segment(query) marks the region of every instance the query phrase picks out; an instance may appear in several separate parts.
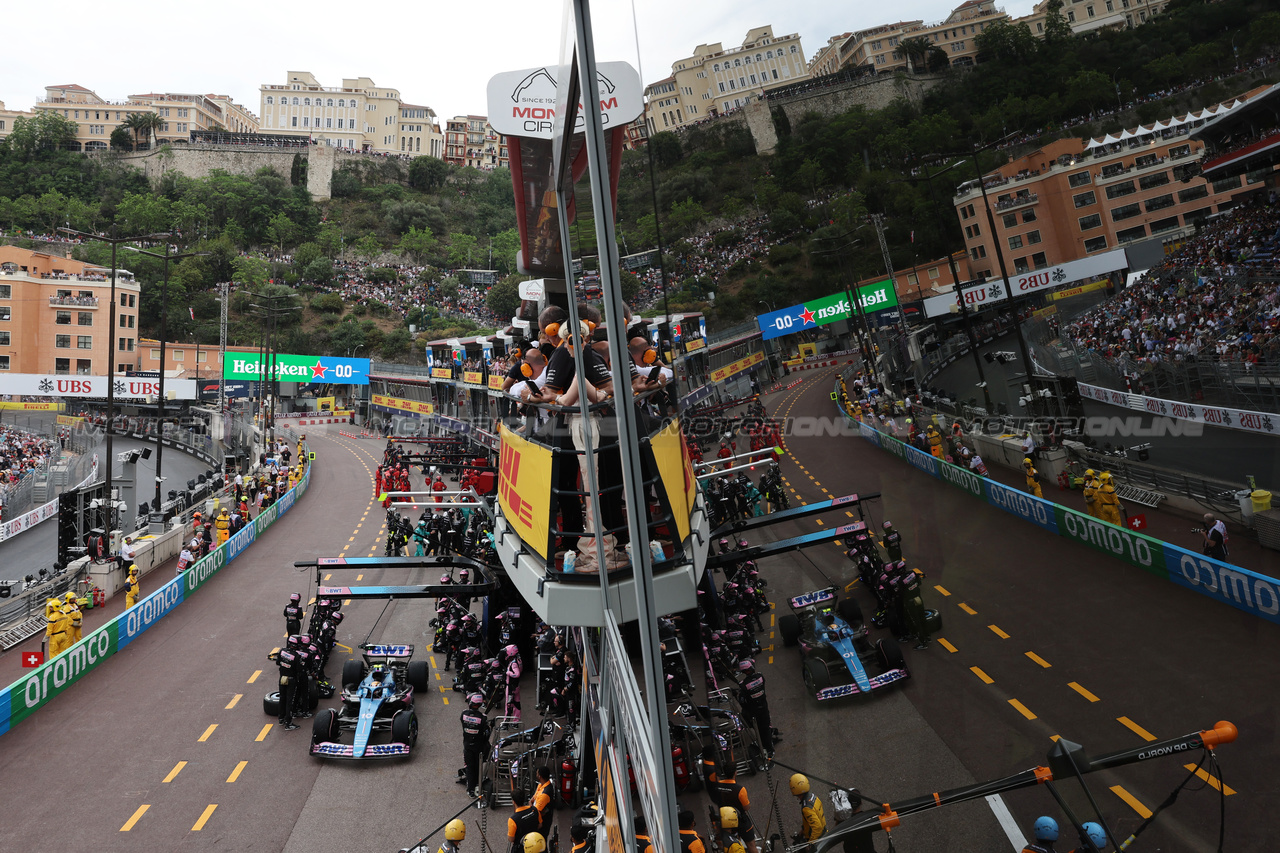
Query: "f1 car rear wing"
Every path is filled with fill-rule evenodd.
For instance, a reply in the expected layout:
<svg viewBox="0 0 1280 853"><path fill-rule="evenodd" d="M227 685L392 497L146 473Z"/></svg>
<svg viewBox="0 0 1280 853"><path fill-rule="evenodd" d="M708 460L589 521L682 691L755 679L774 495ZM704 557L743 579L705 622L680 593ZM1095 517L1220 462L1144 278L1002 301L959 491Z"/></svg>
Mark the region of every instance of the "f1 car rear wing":
<svg viewBox="0 0 1280 853"><path fill-rule="evenodd" d="M759 560L763 558L833 541L837 539L866 529L866 525L860 521L824 530L759 545L749 546L745 549L709 556L707 560L707 568L713 568L732 565L748 560Z"/></svg>
<svg viewBox="0 0 1280 853"><path fill-rule="evenodd" d="M1054 781L1078 777L1083 785L1083 774L1145 761L1149 759L1173 755L1183 760L1192 749L1212 750L1218 745L1235 741L1238 734L1236 725L1222 720L1210 729L1147 744L1139 747L1089 758L1080 745L1061 740L1054 743L1047 756L1048 766L1037 766L1003 778L881 805L880 811L861 812L812 844L814 853L826 853L852 837L867 837L875 831L888 831L900 825L902 817L927 810L1041 784L1048 784L1052 792ZM1119 849L1121 845L1113 836L1111 841Z"/></svg>
<svg viewBox="0 0 1280 853"><path fill-rule="evenodd" d="M461 591L472 597L487 595L498 589L498 581L486 564L458 555L441 555L433 557L334 557L294 562L296 568L316 568L317 598L386 599L415 598L434 598L457 594ZM451 569L456 567L470 570L479 580L464 587L457 584L426 583L376 586L326 586L322 584L322 571L357 570L364 572L381 569Z"/></svg>
<svg viewBox="0 0 1280 853"><path fill-rule="evenodd" d="M862 495L855 493L832 498L828 500L795 507L786 510L748 519L741 519L729 522L714 530L711 535L713 540L719 537L788 521L797 520L838 508L857 509L859 518L863 518L861 504L865 500L878 499L881 493Z"/></svg>

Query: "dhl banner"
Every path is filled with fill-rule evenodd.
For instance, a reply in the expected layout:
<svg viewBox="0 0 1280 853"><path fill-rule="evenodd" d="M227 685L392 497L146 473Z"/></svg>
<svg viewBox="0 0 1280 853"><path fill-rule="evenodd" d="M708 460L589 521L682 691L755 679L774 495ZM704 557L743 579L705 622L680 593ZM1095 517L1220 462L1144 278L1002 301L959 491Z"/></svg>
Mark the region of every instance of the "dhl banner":
<svg viewBox="0 0 1280 853"><path fill-rule="evenodd" d="M318 411L332 412L335 407L335 397L330 396L317 398L317 405Z"/></svg>
<svg viewBox="0 0 1280 853"><path fill-rule="evenodd" d="M434 404L427 402L410 400L380 395L372 395L371 401L372 405L388 409L411 412L417 414L432 414L434 410Z"/></svg>
<svg viewBox="0 0 1280 853"><path fill-rule="evenodd" d="M500 453L499 502L505 517L523 542L545 559L547 555L550 526L549 510L552 481L552 451L524 439L502 425L500 429Z"/></svg>
<svg viewBox="0 0 1280 853"><path fill-rule="evenodd" d="M504 383L504 375L490 375L488 382L488 389L501 391Z"/></svg>
<svg viewBox="0 0 1280 853"><path fill-rule="evenodd" d="M800 343L799 348L800 358L810 358L816 356L817 352L815 343Z"/></svg>
<svg viewBox="0 0 1280 853"><path fill-rule="evenodd" d="M78 426L84 423L85 419L83 417L75 416L60 415L56 416L57 425L72 426Z"/></svg>
<svg viewBox="0 0 1280 853"><path fill-rule="evenodd" d="M705 340L699 336L685 341L684 347L686 353L691 353L705 347Z"/></svg>
<svg viewBox="0 0 1280 853"><path fill-rule="evenodd" d="M742 372L764 361L764 352L755 352L748 356L712 371L709 378L711 382L721 382L732 376Z"/></svg>
<svg viewBox="0 0 1280 853"><path fill-rule="evenodd" d="M445 367L435 367L431 369L431 378L442 379L452 379L452 372L451 368Z"/></svg>
<svg viewBox="0 0 1280 853"><path fill-rule="evenodd" d="M678 421L674 421L652 437L651 445L664 490L670 503L681 542L689 535L689 521L696 496L696 479L693 472L692 463L685 445Z"/></svg>
<svg viewBox="0 0 1280 853"><path fill-rule="evenodd" d="M65 403L0 402L0 410L41 411L55 411L59 412L65 410Z"/></svg>
<svg viewBox="0 0 1280 853"><path fill-rule="evenodd" d="M484 385L483 373L480 371L463 371L463 383L471 385Z"/></svg>
<svg viewBox="0 0 1280 853"><path fill-rule="evenodd" d="M1057 305L1050 305L1043 308L1033 311L1033 316L1040 317L1046 317L1057 313Z"/></svg>

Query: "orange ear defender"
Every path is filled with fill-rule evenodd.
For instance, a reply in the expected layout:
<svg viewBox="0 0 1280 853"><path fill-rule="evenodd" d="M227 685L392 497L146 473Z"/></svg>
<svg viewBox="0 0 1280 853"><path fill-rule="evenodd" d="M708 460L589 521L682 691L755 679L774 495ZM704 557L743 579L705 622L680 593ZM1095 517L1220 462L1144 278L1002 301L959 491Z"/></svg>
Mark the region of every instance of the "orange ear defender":
<svg viewBox="0 0 1280 853"><path fill-rule="evenodd" d="M545 331L548 337L553 338L557 338L562 324L554 322L545 327Z"/></svg>
<svg viewBox="0 0 1280 853"><path fill-rule="evenodd" d="M520 365L520 371L523 376L527 378L532 378L533 374L533 369L529 364L525 363Z"/></svg>
<svg viewBox="0 0 1280 853"><path fill-rule="evenodd" d="M653 365L657 360L657 352L651 348L647 349L642 357L642 360L645 365Z"/></svg>

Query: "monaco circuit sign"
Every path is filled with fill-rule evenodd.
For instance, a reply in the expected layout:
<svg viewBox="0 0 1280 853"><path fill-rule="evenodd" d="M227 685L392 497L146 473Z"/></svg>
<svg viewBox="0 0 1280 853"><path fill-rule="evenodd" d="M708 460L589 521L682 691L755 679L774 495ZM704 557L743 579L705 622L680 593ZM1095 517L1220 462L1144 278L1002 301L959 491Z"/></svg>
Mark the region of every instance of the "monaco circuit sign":
<svg viewBox="0 0 1280 853"><path fill-rule="evenodd" d="M498 132L510 136L552 139L557 91L556 66L543 67L500 73L490 79L487 89L490 125ZM624 126L643 113L643 92L637 72L627 62L606 62L598 65L597 78L599 86L601 119L605 130ZM575 129L580 131L583 121L580 103Z"/></svg>
<svg viewBox="0 0 1280 853"><path fill-rule="evenodd" d="M108 397L108 377L72 374L41 375L37 374L0 375L0 395L47 397L104 398ZM114 378L114 396L118 398L145 398L158 397L159 390L159 378L119 375ZM197 397L196 381L192 379L166 379L164 387L166 399L193 400Z"/></svg>

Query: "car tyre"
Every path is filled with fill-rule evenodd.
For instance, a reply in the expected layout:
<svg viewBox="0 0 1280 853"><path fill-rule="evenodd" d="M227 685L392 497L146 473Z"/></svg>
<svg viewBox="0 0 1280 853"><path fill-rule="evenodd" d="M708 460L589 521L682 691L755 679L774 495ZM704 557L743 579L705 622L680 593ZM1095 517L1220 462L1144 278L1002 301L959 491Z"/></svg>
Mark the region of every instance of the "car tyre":
<svg viewBox="0 0 1280 853"><path fill-rule="evenodd" d="M318 712L313 719L312 744L319 744L325 742L335 742L338 738L338 730L337 713L335 709L329 708Z"/></svg>
<svg viewBox="0 0 1280 853"><path fill-rule="evenodd" d="M358 659L349 659L343 664L342 677L342 684L344 688L353 689L360 684L364 677L364 665L362 660Z"/></svg>
<svg viewBox="0 0 1280 853"><path fill-rule="evenodd" d="M801 625L798 617L793 614L782 615L778 620L778 628L782 636L784 646L793 647L798 644L801 633Z"/></svg>
<svg viewBox="0 0 1280 853"><path fill-rule="evenodd" d="M838 615L852 628L857 628L862 626L864 622L863 616L859 602L850 596L839 601L837 608Z"/></svg>
<svg viewBox="0 0 1280 853"><path fill-rule="evenodd" d="M312 712L318 707L320 699L320 686L318 682L315 678L309 678L307 690L307 709Z"/></svg>
<svg viewBox="0 0 1280 853"><path fill-rule="evenodd" d="M263 709L265 714L275 717L279 717L280 705L280 695L278 691L274 691L266 694L263 700Z"/></svg>
<svg viewBox="0 0 1280 853"><path fill-rule="evenodd" d="M876 646L882 664L886 671L899 668L907 670L905 659L902 650L898 645L884 642L886 641L882 639L876 642Z"/></svg>
<svg viewBox="0 0 1280 853"><path fill-rule="evenodd" d="M925 612L925 627L927 632L931 635L938 633L942 630L942 620L940 611L933 609L927 609Z"/></svg>
<svg viewBox="0 0 1280 853"><path fill-rule="evenodd" d="M426 691L429 687L430 673L429 664L425 661L410 661L407 668L407 679L410 685L416 690Z"/></svg>
<svg viewBox="0 0 1280 853"><path fill-rule="evenodd" d="M830 675L825 662L818 658L808 658L804 663L804 670L803 675L805 683L812 694L820 690L830 686Z"/></svg>
<svg viewBox="0 0 1280 853"><path fill-rule="evenodd" d="M415 713L411 710L400 710L392 717L392 741L407 744L410 748L415 745L418 732L418 722Z"/></svg>

